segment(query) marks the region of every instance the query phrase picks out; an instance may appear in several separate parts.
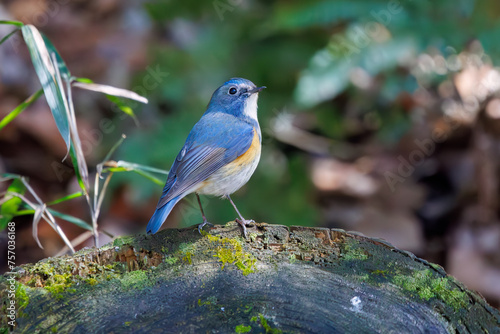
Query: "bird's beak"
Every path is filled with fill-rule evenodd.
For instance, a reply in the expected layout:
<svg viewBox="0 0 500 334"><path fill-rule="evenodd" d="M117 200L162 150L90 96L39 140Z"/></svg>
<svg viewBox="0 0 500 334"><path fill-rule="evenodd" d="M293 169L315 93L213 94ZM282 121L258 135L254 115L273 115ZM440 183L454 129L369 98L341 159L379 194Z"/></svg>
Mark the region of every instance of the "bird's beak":
<svg viewBox="0 0 500 334"><path fill-rule="evenodd" d="M262 87L257 87L253 89L247 91L248 94L251 95L255 93L257 93L266 88L268 87L264 86L260 86Z"/></svg>

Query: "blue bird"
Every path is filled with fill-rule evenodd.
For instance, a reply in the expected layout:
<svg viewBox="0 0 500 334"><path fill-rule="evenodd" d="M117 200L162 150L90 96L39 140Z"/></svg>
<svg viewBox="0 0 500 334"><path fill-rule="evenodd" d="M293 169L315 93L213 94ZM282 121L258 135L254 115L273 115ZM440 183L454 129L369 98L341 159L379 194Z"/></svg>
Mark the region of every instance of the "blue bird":
<svg viewBox="0 0 500 334"><path fill-rule="evenodd" d="M254 222L243 218L230 196L248 182L259 162L261 153L261 132L257 117L257 107L258 93L266 87L258 87L249 80L241 78L232 78L217 89L213 94L206 111L190 132L184 145L177 156L169 172L167 180L155 211L147 226L147 234L153 234L158 231L176 204L185 196L192 193L196 194L202 215L203 221L198 227L199 231L207 224L211 225L207 220L198 194L220 196L228 199L240 218L235 220L240 224L246 238L246 225Z"/></svg>

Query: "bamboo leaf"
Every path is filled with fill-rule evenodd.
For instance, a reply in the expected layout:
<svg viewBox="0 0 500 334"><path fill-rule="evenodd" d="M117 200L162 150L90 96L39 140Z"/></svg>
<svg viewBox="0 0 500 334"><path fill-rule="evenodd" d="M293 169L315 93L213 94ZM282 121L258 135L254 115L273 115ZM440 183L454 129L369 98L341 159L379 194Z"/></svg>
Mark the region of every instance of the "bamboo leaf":
<svg viewBox="0 0 500 334"><path fill-rule="evenodd" d="M20 175L11 173L3 173L1 174L0 175L0 182L4 182L13 179L20 179L21 177Z"/></svg>
<svg viewBox="0 0 500 334"><path fill-rule="evenodd" d="M84 83L94 83L91 79L87 78L77 77L73 77L72 79L77 82Z"/></svg>
<svg viewBox="0 0 500 334"><path fill-rule="evenodd" d="M9 20L0 20L0 24L5 24L14 25L19 27L23 27L24 25L25 24L19 21Z"/></svg>
<svg viewBox="0 0 500 334"><path fill-rule="evenodd" d="M58 69L60 74L65 81L71 81L72 76L71 75L64 61L55 47L49 39L45 36L43 36L44 41L47 48L47 49L51 55L54 54L56 58L53 62L58 65ZM61 84L60 86L62 90L63 89L64 89Z"/></svg>
<svg viewBox="0 0 500 334"><path fill-rule="evenodd" d="M72 159L77 176L80 178L79 183L81 187L83 183L82 190L87 193L89 188L88 177L88 169L82 147L77 128L76 119L72 98L71 85L70 80L66 81L68 108L68 115L71 133L71 147L70 154L73 154ZM60 80L60 76L58 74L57 78Z"/></svg>
<svg viewBox="0 0 500 334"><path fill-rule="evenodd" d="M109 160L111 156L116 150L123 142L126 138L126 135L124 134L122 134L120 138L113 146L107 154L104 159L104 162ZM101 167L102 169L102 164L103 163L99 164Z"/></svg>
<svg viewBox="0 0 500 334"><path fill-rule="evenodd" d="M47 102L50 108L58 129L66 144L68 152L70 148L70 131L68 117L67 105L62 93L63 88L56 81L56 69L43 38L37 29L31 25L26 25L22 27L23 37L27 45L35 69L43 88Z"/></svg>
<svg viewBox="0 0 500 334"><path fill-rule="evenodd" d="M15 215L23 201L20 198L10 195L10 193L14 193L25 194L26 188L24 184L20 178L14 178L13 182L9 186L7 189L7 193L4 197L11 197L8 199L0 206L0 230L5 229L7 225L12 219Z"/></svg>
<svg viewBox="0 0 500 334"><path fill-rule="evenodd" d="M19 29L15 29L0 40L0 45L6 41L7 40L18 31L19 31Z"/></svg>
<svg viewBox="0 0 500 334"><path fill-rule="evenodd" d="M82 192L78 192L71 194L55 200L51 202L47 203L47 206L51 206L66 201L76 198L84 196L84 193Z"/></svg>
<svg viewBox="0 0 500 334"><path fill-rule="evenodd" d="M87 230L92 231L92 226L88 223L79 218L66 214L60 212L49 208L48 211L55 216L65 220L79 227Z"/></svg>
<svg viewBox="0 0 500 334"><path fill-rule="evenodd" d="M137 127L139 123L134 113L132 108L125 103L119 98L115 96L110 95L106 95L107 98L117 106L122 111L133 119Z"/></svg>
<svg viewBox="0 0 500 334"><path fill-rule="evenodd" d="M70 215L65 214L55 210L49 208L45 209L53 215L53 216L58 217L62 219L72 223L79 227L80 227L86 230L92 231L92 226L88 223L81 219ZM36 210L32 209L28 209L24 210L20 210L16 212L15 216L32 215L36 214Z"/></svg>
<svg viewBox="0 0 500 334"><path fill-rule="evenodd" d="M38 224L41 219L46 207L45 203L44 205L39 205L35 207L35 211L34 215L33 220L32 234L39 247L43 249L43 247L38 237Z"/></svg>
<svg viewBox="0 0 500 334"><path fill-rule="evenodd" d="M51 212L46 209L46 205L43 203L38 204L34 204L23 195L18 193L12 193L12 195L20 198L25 204L33 209L35 213L35 218L38 218L38 213L41 207L43 209L41 214L41 218L45 220L59 235L65 243L71 250L74 254L74 249L64 232L57 223L54 218ZM33 231L35 239L41 248L37 235L37 227L38 223L34 218L33 224ZM39 202L39 198L21 177L21 180L25 186L28 186L28 191L29 189L31 193ZM23 215L28 210L23 210L22 213Z"/></svg>
<svg viewBox="0 0 500 334"><path fill-rule="evenodd" d="M165 182L164 180L161 180L155 177L151 174L145 171L141 170L134 170L132 171L142 176L160 186L163 186Z"/></svg>
<svg viewBox="0 0 500 334"><path fill-rule="evenodd" d="M74 167L76 177L79 185L82 190L86 195L87 191L87 188L78 167L77 168L78 164L77 154L74 148L74 147L73 143L70 148L70 152L69 152L72 163Z"/></svg>
<svg viewBox="0 0 500 334"><path fill-rule="evenodd" d="M117 166L119 167L123 167L135 170L140 170L149 172L162 174L167 175L168 175L168 171L148 166L129 162L121 160L117 162Z"/></svg>
<svg viewBox="0 0 500 334"><path fill-rule="evenodd" d="M0 122L0 130L2 129L13 120L22 112L35 101L43 94L43 89L40 89L40 90L36 92L19 105L2 119Z"/></svg>
<svg viewBox="0 0 500 334"><path fill-rule="evenodd" d="M103 93L109 95L131 99L146 104L149 102L145 97L143 97L132 91L114 87L106 85L84 82L78 81L73 81L73 86L89 90Z"/></svg>
<svg viewBox="0 0 500 334"><path fill-rule="evenodd" d="M142 165L125 161L115 161L111 160L104 163L97 167L102 168L102 173L109 172L134 172L140 175L161 186L164 184L164 180L161 180L152 175L151 173L156 173L166 175L168 175L168 171L163 170L144 165Z"/></svg>

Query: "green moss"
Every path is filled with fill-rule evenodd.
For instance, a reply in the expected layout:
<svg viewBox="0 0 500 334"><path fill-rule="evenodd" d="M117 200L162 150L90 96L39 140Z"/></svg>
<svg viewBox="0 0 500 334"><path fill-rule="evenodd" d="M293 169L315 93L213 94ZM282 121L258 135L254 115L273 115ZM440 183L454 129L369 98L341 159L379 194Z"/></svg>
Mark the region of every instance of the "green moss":
<svg viewBox="0 0 500 334"><path fill-rule="evenodd" d="M52 333L58 333L58 329L57 326L52 326L54 327L50 327L52 328L50 329Z"/></svg>
<svg viewBox="0 0 500 334"><path fill-rule="evenodd" d="M295 254L291 254L289 257L289 263L292 264L293 264L297 261L296 256Z"/></svg>
<svg viewBox="0 0 500 334"><path fill-rule="evenodd" d="M30 273L37 274L43 276L46 278L52 276L54 273L54 266L49 263L45 261L41 261L37 263L36 263L30 271L32 272Z"/></svg>
<svg viewBox="0 0 500 334"><path fill-rule="evenodd" d="M44 289L51 293L55 298L59 299L63 299L63 293L66 292L72 293L76 292L76 289L70 289L73 283L72 276L69 272L64 274L56 274L50 277L45 282Z"/></svg>
<svg viewBox="0 0 500 334"><path fill-rule="evenodd" d="M203 301L200 299L198 299L198 306L211 305L217 305L217 298L214 296L210 296L204 301Z"/></svg>
<svg viewBox="0 0 500 334"><path fill-rule="evenodd" d="M134 243L135 239L133 236L122 236L124 237L115 238L117 239L113 240L113 246L118 247L128 244L128 245L132 245Z"/></svg>
<svg viewBox="0 0 500 334"><path fill-rule="evenodd" d="M246 333L250 332L252 328L250 327L252 326L239 325L235 327L235 333Z"/></svg>
<svg viewBox="0 0 500 334"><path fill-rule="evenodd" d="M23 310L29 303L29 298L27 292L27 287L24 285L16 281L15 286L16 292L15 290L15 295L18 311L19 312Z"/></svg>
<svg viewBox="0 0 500 334"><path fill-rule="evenodd" d="M202 302L201 299L198 299L198 306L200 307L206 305L210 305L210 303L206 301Z"/></svg>
<svg viewBox="0 0 500 334"><path fill-rule="evenodd" d="M375 270L371 272L372 275L376 275L386 277L386 276L388 273L388 271L384 270Z"/></svg>
<svg viewBox="0 0 500 334"><path fill-rule="evenodd" d="M182 242L179 246L179 252L181 253L182 259L185 262L192 264L192 257L195 252L195 248L193 244L183 243Z"/></svg>
<svg viewBox="0 0 500 334"><path fill-rule="evenodd" d="M466 307L469 302L468 296L466 292L460 290L452 285L449 277L434 277L433 273L428 269L426 270L417 271L412 277L404 275L397 275L393 277L392 282L406 290L412 292L417 293L419 297L425 300L428 300L432 298L438 298L456 310Z"/></svg>
<svg viewBox="0 0 500 334"><path fill-rule="evenodd" d="M251 319L251 322L257 322L259 321L261 326L265 329L266 333L267 334L278 334L282 333L282 330L276 328L272 328L268 323L264 316L261 314L259 314L257 318L257 316L253 316Z"/></svg>
<svg viewBox="0 0 500 334"><path fill-rule="evenodd" d="M166 258L165 256L164 262L171 265L176 264L179 259L177 257L173 256L167 256Z"/></svg>
<svg viewBox="0 0 500 334"><path fill-rule="evenodd" d="M147 287L152 285L153 283L147 275L145 271L141 270L137 270L131 272L125 273L121 279L120 279L122 287L127 290L139 289Z"/></svg>
<svg viewBox="0 0 500 334"><path fill-rule="evenodd" d="M353 240L354 241L349 241L344 247L342 254L343 258L348 261L353 260L367 260L368 258L368 254L360 247L358 242Z"/></svg>
<svg viewBox="0 0 500 334"><path fill-rule="evenodd" d="M368 282L370 280L370 276L368 274L364 274L364 275L359 276L359 280L364 282Z"/></svg>
<svg viewBox="0 0 500 334"><path fill-rule="evenodd" d="M254 233L251 233L248 235L251 241L254 242L255 242L258 236L258 233L252 232Z"/></svg>
<svg viewBox="0 0 500 334"><path fill-rule="evenodd" d="M241 241L236 239L224 238L220 238L209 234L205 234L209 241L216 245L215 253L214 257L218 258L219 261L222 262L222 268L223 270L226 264L233 264L242 271L243 275L247 275L251 273L255 272L255 267L256 259L249 253L244 251Z"/></svg>
<svg viewBox="0 0 500 334"><path fill-rule="evenodd" d="M97 284L98 284L98 280L94 278L86 278L85 280L89 285L93 286Z"/></svg>
<svg viewBox="0 0 500 334"><path fill-rule="evenodd" d="M192 262L192 254L191 252L187 252L183 258L183 262L184 261L190 264L191 266Z"/></svg>

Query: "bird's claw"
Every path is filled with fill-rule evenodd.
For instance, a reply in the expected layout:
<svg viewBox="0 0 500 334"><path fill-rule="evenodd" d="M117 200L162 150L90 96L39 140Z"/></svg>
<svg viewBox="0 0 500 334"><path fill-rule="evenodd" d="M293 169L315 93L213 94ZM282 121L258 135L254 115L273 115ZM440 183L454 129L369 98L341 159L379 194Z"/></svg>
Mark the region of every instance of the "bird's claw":
<svg viewBox="0 0 500 334"><path fill-rule="evenodd" d="M247 236L247 232L246 227L248 225L255 224L255 221L253 220L240 219L236 218L235 221L241 226L243 230L243 234L246 240Z"/></svg>
<svg viewBox="0 0 500 334"><path fill-rule="evenodd" d="M211 227L213 227L215 226L211 223L205 220L204 219L203 223L199 224L198 226L198 230L200 234L202 234L202 230L205 225L207 225Z"/></svg>

